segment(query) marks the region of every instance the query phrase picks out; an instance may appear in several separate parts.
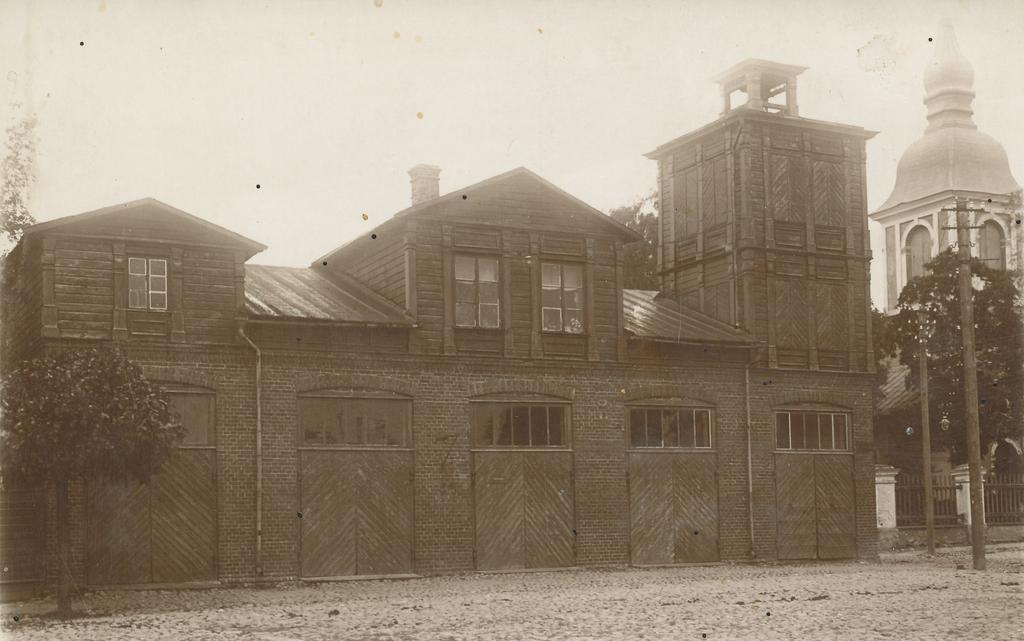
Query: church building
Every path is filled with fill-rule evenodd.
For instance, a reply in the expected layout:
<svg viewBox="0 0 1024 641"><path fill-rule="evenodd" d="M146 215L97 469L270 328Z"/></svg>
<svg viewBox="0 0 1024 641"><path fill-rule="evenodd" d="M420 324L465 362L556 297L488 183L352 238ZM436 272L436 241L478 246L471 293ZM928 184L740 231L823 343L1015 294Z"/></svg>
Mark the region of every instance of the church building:
<svg viewBox="0 0 1024 641"><path fill-rule="evenodd" d="M926 263L955 242L955 214L951 213L957 198L972 202L985 211L970 213L972 254L994 268L1011 269L1021 265L1021 226L1014 223L1011 196L1022 189L1011 172L1006 152L997 140L979 130L973 119L974 68L960 50L951 22L946 21L934 39L935 51L925 71L924 82L927 123L924 134L904 151L897 168L895 184L889 197L870 217L884 227L884 245L879 252L886 265L884 311L895 312L900 292L911 279L922 274Z"/></svg>

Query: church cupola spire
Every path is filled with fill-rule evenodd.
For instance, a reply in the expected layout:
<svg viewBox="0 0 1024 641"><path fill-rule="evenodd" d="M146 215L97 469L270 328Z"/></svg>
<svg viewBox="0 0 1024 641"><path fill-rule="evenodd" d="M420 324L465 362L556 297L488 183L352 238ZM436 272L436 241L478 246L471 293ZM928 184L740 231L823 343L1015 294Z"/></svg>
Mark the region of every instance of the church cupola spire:
<svg viewBox="0 0 1024 641"><path fill-rule="evenodd" d="M961 51L954 32L953 24L948 18L941 23L939 31L934 39L935 49L933 56L926 69L924 76L925 97L924 102L928 109L927 118L929 123L927 131L932 131L946 127L961 127L977 129L972 117L973 113L972 105L975 94L973 90L974 76L974 68Z"/></svg>

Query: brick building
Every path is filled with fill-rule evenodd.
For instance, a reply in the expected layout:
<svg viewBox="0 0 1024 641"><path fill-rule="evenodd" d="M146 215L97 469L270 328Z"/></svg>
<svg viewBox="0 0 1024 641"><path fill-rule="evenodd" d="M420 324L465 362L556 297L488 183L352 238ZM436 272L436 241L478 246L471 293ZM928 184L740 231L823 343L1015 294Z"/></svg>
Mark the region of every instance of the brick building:
<svg viewBox="0 0 1024 641"><path fill-rule="evenodd" d="M149 486L77 485L73 496L74 573L86 585L169 584L432 573L605 564L661 564L754 559L873 558L876 554L872 433L872 371L863 147L871 132L798 116L795 67L753 60L738 65L720 77L727 103L719 120L653 150L659 169L662 292L623 289L622 249L636 234L524 168L439 196L439 168L421 165L411 169L413 204L367 234L298 269L246 264L263 246L151 198L36 225L28 230L8 262L20 272L4 316L7 354L24 356L62 344L116 343L167 389L189 432L177 455ZM55 579L54 537L14 535L47 524L5 518L5 560L8 582ZM10 492L3 508L13 515L40 495ZM727 101L739 90L749 98L738 106Z"/></svg>

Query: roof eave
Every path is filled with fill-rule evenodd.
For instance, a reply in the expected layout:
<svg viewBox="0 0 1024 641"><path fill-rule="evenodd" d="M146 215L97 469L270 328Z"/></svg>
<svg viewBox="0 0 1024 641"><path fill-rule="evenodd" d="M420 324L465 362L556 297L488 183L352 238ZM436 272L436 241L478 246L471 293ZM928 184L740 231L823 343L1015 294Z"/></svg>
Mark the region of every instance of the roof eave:
<svg viewBox="0 0 1024 641"><path fill-rule="evenodd" d="M707 346L724 347L742 349L751 349L756 347L756 342L752 340L746 340L738 339L734 341L720 340L711 340L683 339L670 337L650 336L641 336L627 330L630 335L628 340L642 341L693 346Z"/></svg>
<svg viewBox="0 0 1024 641"><path fill-rule="evenodd" d="M268 246L248 238L219 225L151 197L147 197L117 204L82 213L65 216L31 225L23 231L22 238L42 232L51 230L76 222L85 221L121 210L148 204L154 204L171 212L195 222L199 225L230 239L248 250L247 258L266 250Z"/></svg>
<svg viewBox="0 0 1024 641"><path fill-rule="evenodd" d="M868 140L876 136L879 132L865 129L859 126L783 114L776 114L737 107L711 122L661 145L653 150L642 155L648 159L656 160L673 150L697 138L729 124L733 121L748 118L776 123L781 121L793 124L801 124L855 136Z"/></svg>
<svg viewBox="0 0 1024 641"><path fill-rule="evenodd" d="M333 319L319 319L303 317L285 316L274 316L263 314L254 314L250 313L247 317L247 323L266 324L296 325L342 327L360 327L406 329L414 329L418 327L416 323L394 322L380 322L348 321Z"/></svg>

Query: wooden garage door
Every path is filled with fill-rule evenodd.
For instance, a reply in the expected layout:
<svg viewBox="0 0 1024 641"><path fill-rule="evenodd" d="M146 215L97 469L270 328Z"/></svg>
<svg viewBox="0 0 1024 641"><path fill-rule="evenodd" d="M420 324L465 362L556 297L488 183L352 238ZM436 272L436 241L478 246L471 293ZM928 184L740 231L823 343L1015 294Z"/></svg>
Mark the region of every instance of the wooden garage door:
<svg viewBox="0 0 1024 641"><path fill-rule="evenodd" d="M46 511L44 492L38 490L13 487L0 488L0 566L3 570L0 580L0 584L29 584L42 580L43 521Z"/></svg>
<svg viewBox="0 0 1024 641"><path fill-rule="evenodd" d="M851 558L856 556L852 459L849 455L827 454L790 454L778 453L776 457L776 480L778 519L778 555L780 559L830 559Z"/></svg>
<svg viewBox="0 0 1024 641"><path fill-rule="evenodd" d="M815 456L815 502L817 517L817 531L818 559L833 559L852 558L856 556L854 503L852 456L820 454Z"/></svg>
<svg viewBox="0 0 1024 641"><path fill-rule="evenodd" d="M87 552L87 581L93 585L110 585L207 581L216 579L216 457L213 448L180 448L149 483L91 483L86 490Z"/></svg>
<svg viewBox="0 0 1024 641"><path fill-rule="evenodd" d="M375 450L303 450L300 457L301 529L300 554L300 570L303 577L403 574L413 572L413 456L411 451Z"/></svg>
<svg viewBox="0 0 1024 641"><path fill-rule="evenodd" d="M815 502L814 455L804 454L776 454L777 529L778 558L783 559L815 559L817 550L817 536Z"/></svg>
<svg viewBox="0 0 1024 641"><path fill-rule="evenodd" d="M575 563L572 453L564 450L525 450L521 451L474 451L474 487L476 534L476 568L482 570L496 570L568 567Z"/></svg>
<svg viewBox="0 0 1024 641"><path fill-rule="evenodd" d="M719 557L718 544L718 503L716 457L714 453L686 453L675 451L634 451L629 453L629 477L631 532L631 562L636 565L647 565L717 561Z"/></svg>

